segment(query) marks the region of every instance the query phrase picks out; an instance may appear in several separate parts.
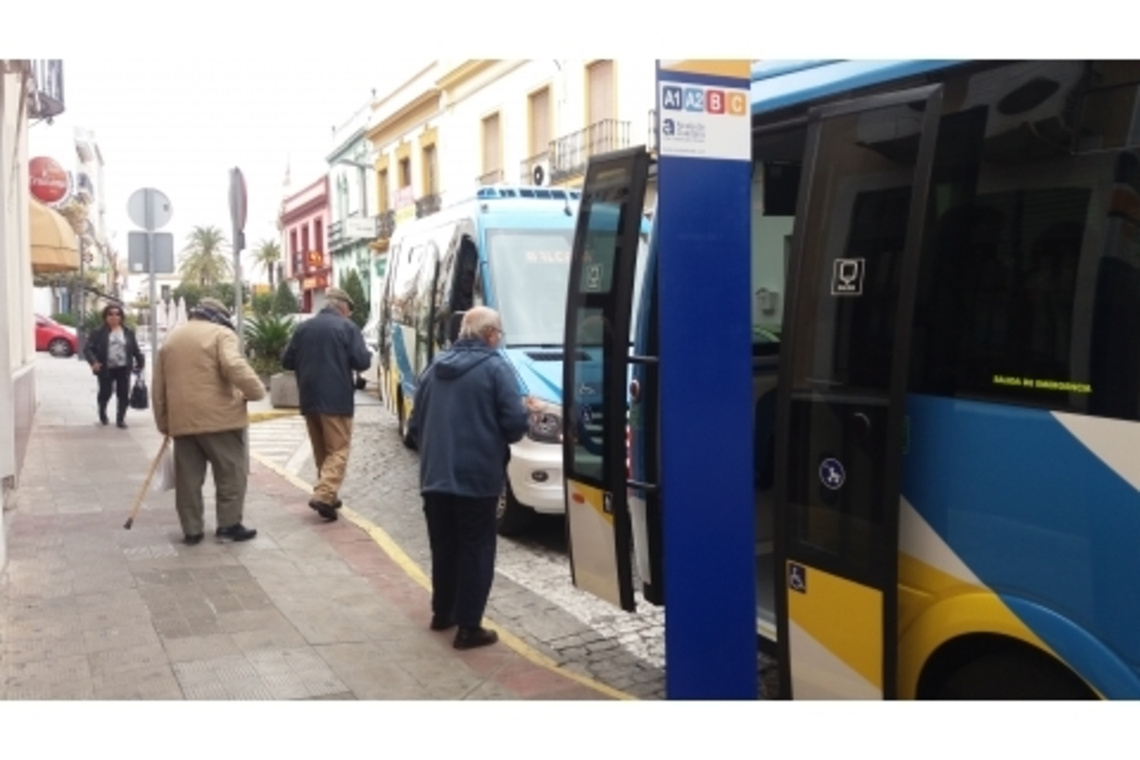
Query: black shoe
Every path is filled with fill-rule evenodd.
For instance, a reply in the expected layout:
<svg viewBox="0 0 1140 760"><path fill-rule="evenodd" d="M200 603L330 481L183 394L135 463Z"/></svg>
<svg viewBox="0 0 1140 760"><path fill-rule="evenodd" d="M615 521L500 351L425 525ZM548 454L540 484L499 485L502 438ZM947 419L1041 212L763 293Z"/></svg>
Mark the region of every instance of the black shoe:
<svg viewBox="0 0 1140 760"><path fill-rule="evenodd" d="M452 627L456 624L451 618L443 616L434 613L430 625L430 629L434 631L443 631Z"/></svg>
<svg viewBox="0 0 1140 760"><path fill-rule="evenodd" d="M121 429L126 429L128 426L125 421L121 419L116 422L116 426Z"/></svg>
<svg viewBox="0 0 1140 760"><path fill-rule="evenodd" d="M257 534L256 529L251 529L244 527L240 522L234 525L224 528L220 527L216 529L216 537L223 539L229 539L235 541L245 541L254 538Z"/></svg>
<svg viewBox="0 0 1140 760"><path fill-rule="evenodd" d="M473 628L460 628L457 632L453 644L454 649L465 650L495 644L498 640L497 632L480 627Z"/></svg>
<svg viewBox="0 0 1140 760"><path fill-rule="evenodd" d="M99 410L99 420L101 424L105 426L109 424L109 418L104 410Z"/></svg>
<svg viewBox="0 0 1140 760"><path fill-rule="evenodd" d="M308 506L312 509L318 512L323 519L330 522L339 519L336 511L340 505L339 501L332 505L314 499L309 501Z"/></svg>
<svg viewBox="0 0 1140 760"><path fill-rule="evenodd" d="M192 546L197 544L201 542L204 537L204 533L196 533L198 534L185 535L183 541L184 544Z"/></svg>

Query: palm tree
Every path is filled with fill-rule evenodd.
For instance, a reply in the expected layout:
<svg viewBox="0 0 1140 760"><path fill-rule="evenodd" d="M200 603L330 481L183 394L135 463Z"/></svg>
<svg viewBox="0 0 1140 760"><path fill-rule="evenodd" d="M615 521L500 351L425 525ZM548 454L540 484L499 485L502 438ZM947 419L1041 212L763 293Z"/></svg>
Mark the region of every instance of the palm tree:
<svg viewBox="0 0 1140 760"><path fill-rule="evenodd" d="M227 240L219 228L212 226L195 226L187 236L187 243L183 250L179 273L183 282L193 283L205 288L211 287L232 277L230 263L222 251L223 247L228 245Z"/></svg>
<svg viewBox="0 0 1140 760"><path fill-rule="evenodd" d="M260 266L268 275L269 284L271 291L275 285L275 274L278 263L281 258L281 253L279 245L276 241L270 240L262 240L258 245L254 253L254 260L255 264Z"/></svg>

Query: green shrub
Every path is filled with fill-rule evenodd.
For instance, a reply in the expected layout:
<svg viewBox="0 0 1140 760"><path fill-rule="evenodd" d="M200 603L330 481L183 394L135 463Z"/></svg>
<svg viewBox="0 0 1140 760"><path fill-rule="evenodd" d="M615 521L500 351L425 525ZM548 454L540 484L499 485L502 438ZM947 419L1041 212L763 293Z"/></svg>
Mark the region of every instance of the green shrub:
<svg viewBox="0 0 1140 760"><path fill-rule="evenodd" d="M276 315L297 314L300 310L300 305L296 297L288 285L285 281L280 281L274 295L274 306L273 311Z"/></svg>
<svg viewBox="0 0 1140 760"><path fill-rule="evenodd" d="M370 303L364 292L362 281L357 271L353 269L342 279L342 287L353 301L355 306L350 318L362 329L367 323L370 311Z"/></svg>
<svg viewBox="0 0 1140 760"><path fill-rule="evenodd" d="M75 327L78 321L76 315L69 313L56 313L51 315L51 319L61 325Z"/></svg>
<svg viewBox="0 0 1140 760"><path fill-rule="evenodd" d="M262 317L272 313L275 301L274 293L255 293L252 297L252 302L251 304L254 315L258 317Z"/></svg>

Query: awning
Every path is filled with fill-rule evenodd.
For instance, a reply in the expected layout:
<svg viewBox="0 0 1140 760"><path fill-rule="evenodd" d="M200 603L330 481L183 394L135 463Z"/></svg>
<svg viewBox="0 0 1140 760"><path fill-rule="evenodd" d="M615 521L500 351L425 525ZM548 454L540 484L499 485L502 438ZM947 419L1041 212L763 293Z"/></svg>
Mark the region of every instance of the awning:
<svg viewBox="0 0 1140 760"><path fill-rule="evenodd" d="M29 224L31 248L32 273L54 273L78 270L80 266L78 239L69 222L62 215L34 199L29 199Z"/></svg>

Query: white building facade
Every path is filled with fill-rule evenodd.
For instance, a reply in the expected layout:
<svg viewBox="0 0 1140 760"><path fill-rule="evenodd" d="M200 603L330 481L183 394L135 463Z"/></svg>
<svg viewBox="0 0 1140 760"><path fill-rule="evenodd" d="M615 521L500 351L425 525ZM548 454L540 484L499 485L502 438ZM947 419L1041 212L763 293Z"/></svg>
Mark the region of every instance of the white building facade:
<svg viewBox="0 0 1140 760"><path fill-rule="evenodd" d="M6 563L6 524L4 514L19 478L27 448L36 407L33 276L37 266L69 267L78 260L75 236L60 215L30 198L28 162L28 132L30 119L44 120L63 112L62 69L61 61L0 60L0 570Z"/></svg>
<svg viewBox="0 0 1140 760"><path fill-rule="evenodd" d="M365 294L369 293L372 279L384 272L374 267L374 253L369 244L378 236L377 221L374 213L376 184L373 177L374 169L371 146L365 137L371 112L371 100L333 132L333 148L328 156L329 210L328 245L332 269L332 283L339 287L344 287L344 279L350 271L356 271L361 279Z"/></svg>

